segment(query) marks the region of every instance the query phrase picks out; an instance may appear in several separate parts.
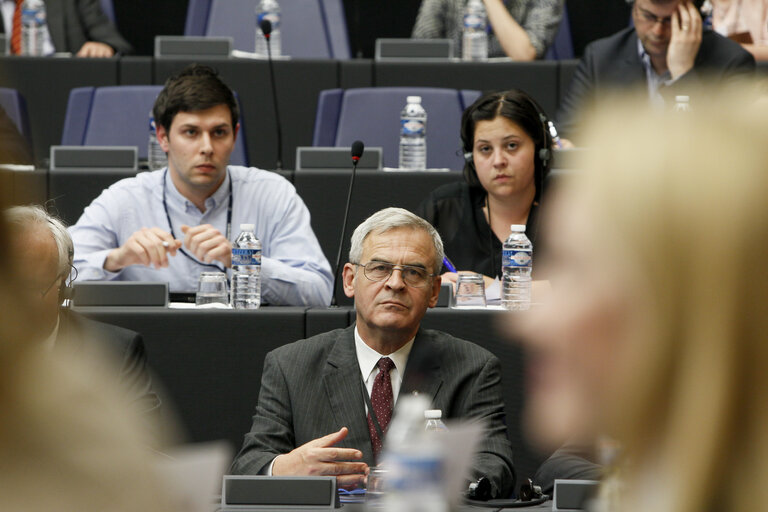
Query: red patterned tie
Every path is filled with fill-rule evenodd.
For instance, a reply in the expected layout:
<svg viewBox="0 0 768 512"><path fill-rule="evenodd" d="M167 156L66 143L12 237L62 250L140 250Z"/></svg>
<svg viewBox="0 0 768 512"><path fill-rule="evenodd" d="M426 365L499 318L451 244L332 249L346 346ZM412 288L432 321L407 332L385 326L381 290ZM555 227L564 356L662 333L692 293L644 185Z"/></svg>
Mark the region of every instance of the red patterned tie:
<svg viewBox="0 0 768 512"><path fill-rule="evenodd" d="M393 392L389 373L395 366L394 362L389 358L383 357L378 362L379 373L375 377L371 395L371 401L376 418L383 434L386 434L388 425L392 415L393 407ZM374 456L377 461L384 439L380 439L373 422L370 412L368 413L368 423Z"/></svg>
<svg viewBox="0 0 768 512"><path fill-rule="evenodd" d="M16 0L16 5L13 17L11 40L11 53L18 56L21 52L22 26L21 19L23 0Z"/></svg>

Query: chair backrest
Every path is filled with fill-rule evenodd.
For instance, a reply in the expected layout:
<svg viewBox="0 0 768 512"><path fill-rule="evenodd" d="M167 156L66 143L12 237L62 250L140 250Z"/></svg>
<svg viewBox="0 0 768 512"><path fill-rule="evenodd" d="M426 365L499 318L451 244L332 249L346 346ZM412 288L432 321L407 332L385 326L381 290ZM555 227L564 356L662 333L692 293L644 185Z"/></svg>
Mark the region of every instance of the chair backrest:
<svg viewBox="0 0 768 512"><path fill-rule="evenodd" d="M546 53L546 59L551 60L557 60L574 59L574 54L573 41L571 32L567 6L563 2L563 9L561 21L553 43Z"/></svg>
<svg viewBox="0 0 768 512"><path fill-rule="evenodd" d="M100 3L102 10L112 23L115 24L116 20L113 2L113 0L100 0Z"/></svg>
<svg viewBox="0 0 768 512"><path fill-rule="evenodd" d="M25 98L16 89L6 88L0 88L0 105L15 125L20 133L26 140L31 149L32 141L28 113Z"/></svg>
<svg viewBox="0 0 768 512"><path fill-rule="evenodd" d="M320 0L324 11L326 28L330 42L332 58L342 60L346 60L351 58L351 52L343 0Z"/></svg>
<svg viewBox="0 0 768 512"><path fill-rule="evenodd" d="M149 124L149 113L157 96L162 89L160 85L147 85L143 86L127 86L87 87L73 89L70 93L61 145L116 146L137 146L139 159L147 159ZM249 165L244 140L245 136L241 117L241 128L229 163L236 165Z"/></svg>
<svg viewBox="0 0 768 512"><path fill-rule="evenodd" d="M211 4L211 0L189 0L188 4L185 24L184 35L189 36L201 36L205 35L209 14Z"/></svg>
<svg viewBox="0 0 768 512"><path fill-rule="evenodd" d="M282 54L295 58L314 58L323 59L332 58L331 41L326 28L324 10L320 0L282 0L280 4L281 12L281 40ZM212 0L205 35L212 36L233 36L235 50L253 52L255 48L256 28L256 9L260 0Z"/></svg>
<svg viewBox="0 0 768 512"><path fill-rule="evenodd" d="M463 110L480 95L480 91L413 87L378 87L380 88L338 89L322 91L319 98L313 145L322 146L349 146L356 140L363 140L367 146L379 146L383 148L384 167L397 167L399 138L400 114L409 95L418 95L422 97L422 104L427 112L427 167L434 168L462 169L463 165L460 148L460 120Z"/></svg>

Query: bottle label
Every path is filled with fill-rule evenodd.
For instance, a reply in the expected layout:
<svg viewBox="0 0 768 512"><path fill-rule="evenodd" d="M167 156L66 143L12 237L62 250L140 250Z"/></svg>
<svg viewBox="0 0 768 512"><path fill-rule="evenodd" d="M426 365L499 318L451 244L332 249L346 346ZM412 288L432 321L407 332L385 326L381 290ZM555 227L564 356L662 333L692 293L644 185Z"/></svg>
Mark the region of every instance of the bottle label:
<svg viewBox="0 0 768 512"><path fill-rule="evenodd" d="M477 14L473 13L469 13L464 15L463 19L464 29L483 30L485 27L485 21L483 17Z"/></svg>
<svg viewBox="0 0 768 512"><path fill-rule="evenodd" d="M46 14L45 10L34 6L32 7L22 8L23 25L30 26L41 26L45 25L46 21Z"/></svg>
<svg viewBox="0 0 768 512"><path fill-rule="evenodd" d="M424 121L419 120L407 119L401 119L401 134L409 136L425 136L425 125Z"/></svg>
<svg viewBox="0 0 768 512"><path fill-rule="evenodd" d="M271 24L273 32L280 28L280 14L276 12L260 12L257 17L257 26L260 27L263 20L268 20Z"/></svg>
<svg viewBox="0 0 768 512"><path fill-rule="evenodd" d="M234 266L257 265L261 265L261 250L257 249L237 248L232 248L231 257L231 264Z"/></svg>
<svg viewBox="0 0 768 512"><path fill-rule="evenodd" d="M154 117L150 117L149 120L149 130L152 135L156 134L156 125Z"/></svg>
<svg viewBox="0 0 768 512"><path fill-rule="evenodd" d="M502 250L502 267L530 267L532 259L532 251L528 250Z"/></svg>

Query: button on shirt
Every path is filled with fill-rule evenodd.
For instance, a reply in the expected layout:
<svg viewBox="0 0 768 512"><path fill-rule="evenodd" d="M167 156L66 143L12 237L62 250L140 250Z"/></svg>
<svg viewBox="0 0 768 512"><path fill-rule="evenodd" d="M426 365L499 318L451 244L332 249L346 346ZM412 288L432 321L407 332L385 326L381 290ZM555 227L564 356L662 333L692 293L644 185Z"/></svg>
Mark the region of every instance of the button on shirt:
<svg viewBox="0 0 768 512"><path fill-rule="evenodd" d="M174 235L183 241L182 224L193 226L209 223L225 235L230 184L232 179L233 201L231 240L238 236L240 223L255 223L255 233L262 243L262 301L274 305L295 305L324 306L329 304L333 279L330 267L311 228L309 212L292 185L278 174L254 168L228 165L228 172L224 182L205 203L205 212L201 212L177 190L169 175L165 181L165 195ZM191 260L179 252L169 259L169 267L160 269L135 264L116 272L108 272L102 267L109 252L125 243L132 234L144 227L155 227L171 232L163 205L163 178L166 168L119 181L108 188L86 208L77 223L69 229L75 245L74 263L80 280L159 281L168 283L172 292L195 292L200 272L214 269Z"/></svg>

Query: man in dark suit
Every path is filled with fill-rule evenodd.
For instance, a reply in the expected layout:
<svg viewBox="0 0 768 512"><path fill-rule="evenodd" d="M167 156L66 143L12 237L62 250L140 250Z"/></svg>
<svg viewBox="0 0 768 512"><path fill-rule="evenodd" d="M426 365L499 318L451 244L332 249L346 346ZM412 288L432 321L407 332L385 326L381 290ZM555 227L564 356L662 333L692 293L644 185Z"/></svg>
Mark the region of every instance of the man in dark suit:
<svg viewBox="0 0 768 512"><path fill-rule="evenodd" d="M688 0L635 0L632 11L634 26L588 45L563 100L557 116L562 134L570 139L577 139L580 110L603 94L614 89L641 87L647 91L651 103L656 105L673 104L676 95L692 95L703 85L722 86L753 76L755 67L754 58L738 44L708 29L702 29L702 20L697 8ZM691 99L694 109L696 98Z"/></svg>
<svg viewBox="0 0 768 512"><path fill-rule="evenodd" d="M87 319L61 306L62 302L68 298L69 288L67 283L72 265L73 243L64 225L39 206L16 206L5 211L4 216L10 228L11 253L20 263L17 267L26 273L22 280L27 284L26 290L34 300L36 324L30 327L43 347L51 351L66 350L76 353L97 353L106 357L114 362L118 375L118 382L129 404L139 413L156 420L161 402L153 390L150 375L147 369L145 349L141 336L133 331Z"/></svg>
<svg viewBox="0 0 768 512"><path fill-rule="evenodd" d="M303 475L336 474L339 485L350 487L363 482L369 467L375 465L382 445L375 423L379 423L384 435L397 397L417 393L427 396L446 418L469 418L486 421L486 432L472 466L473 478L488 476L495 496L508 496L514 485L511 448L506 433L498 358L478 346L443 333L419 328L428 307L435 307L439 291L443 249L439 235L426 221L403 209L390 208L377 212L357 227L352 237L350 260L343 268L344 293L355 298L356 324L281 347L267 355L253 425L230 471L239 474Z"/></svg>
<svg viewBox="0 0 768 512"><path fill-rule="evenodd" d="M127 54L132 52L132 47L119 33L114 25L104 13L98 0L44 0L46 11L48 32L54 52L69 52L79 57L110 57L118 53ZM11 0L2 0L3 6L4 28L7 34L11 34L12 20L15 2Z"/></svg>

